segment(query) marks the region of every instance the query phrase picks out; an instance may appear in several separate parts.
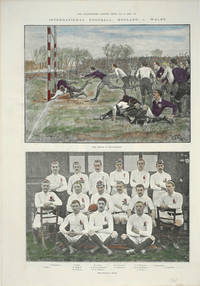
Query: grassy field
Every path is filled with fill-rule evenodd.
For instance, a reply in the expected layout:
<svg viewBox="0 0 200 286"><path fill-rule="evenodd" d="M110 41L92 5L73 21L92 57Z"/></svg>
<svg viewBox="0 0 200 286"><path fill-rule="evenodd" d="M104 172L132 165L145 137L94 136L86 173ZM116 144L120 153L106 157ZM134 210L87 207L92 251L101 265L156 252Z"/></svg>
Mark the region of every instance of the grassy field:
<svg viewBox="0 0 200 286"><path fill-rule="evenodd" d="M159 247L147 250L146 254L140 254L128 256L125 252L125 250L119 249L113 249L113 255L111 256L106 255L103 251L96 253L92 255L88 253L88 249L80 249L82 250L77 252L71 256L67 251L64 255L59 253L54 249L54 245L51 241L47 241L47 249L43 249L41 244L36 244L38 245L33 244L32 235L31 233L27 233L27 260L30 261L75 261L106 262L117 261L115 262L147 261L155 262L160 261L169 262L167 261L176 262L180 261L185 262L189 261L189 254L188 237L185 237L180 240L180 250L175 250L170 244L167 249L162 249Z"/></svg>
<svg viewBox="0 0 200 286"><path fill-rule="evenodd" d="M140 143L145 142L190 142L190 122L189 118L177 118L173 125L164 122L156 123L152 123L142 127L137 125L130 125L127 121L120 119L115 121L107 120L101 121L96 119L103 113L109 111L112 106L117 103L122 96L122 90L110 90L105 87L101 92L98 102L91 102L87 101L94 96L98 81L94 80L85 90L88 95L88 99L68 99L65 97L61 97L47 103L46 98L46 81L39 78L34 78L26 81L25 86L26 108L25 112L26 116L25 133L26 142L106 142L104 143L113 142L136 142ZM136 97L141 101L139 88L128 91L128 94ZM151 104L151 99L147 98L147 104ZM84 82L79 81L80 87Z"/></svg>

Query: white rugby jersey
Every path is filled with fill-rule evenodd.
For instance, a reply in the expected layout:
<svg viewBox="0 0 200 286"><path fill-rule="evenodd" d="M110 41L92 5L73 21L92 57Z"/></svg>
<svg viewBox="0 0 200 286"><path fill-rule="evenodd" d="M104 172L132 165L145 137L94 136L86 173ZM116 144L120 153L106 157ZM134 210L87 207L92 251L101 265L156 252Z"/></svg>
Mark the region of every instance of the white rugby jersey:
<svg viewBox="0 0 200 286"><path fill-rule="evenodd" d="M169 208L173 208L177 210L175 211L178 213L182 213L183 198L182 194L174 191L172 194L173 195L170 195L166 192L160 199L160 201L159 206L163 205L167 205Z"/></svg>
<svg viewBox="0 0 200 286"><path fill-rule="evenodd" d="M102 197L105 198L107 203L106 206L105 210L111 213L113 212L113 204L112 199L110 195L104 192L104 193L100 195L101 194L97 193L93 195L92 194L91 201L90 203L93 204L97 204L98 199Z"/></svg>
<svg viewBox="0 0 200 286"><path fill-rule="evenodd" d="M141 184L143 185L145 190L145 194L147 195L147 190L149 186L150 180L150 174L146 171L144 170L140 171L137 169L131 172L130 180L130 184L133 189L132 192L133 190L133 195L137 194L136 193L136 185Z"/></svg>
<svg viewBox="0 0 200 286"><path fill-rule="evenodd" d="M129 182L129 173L127 171L123 170L119 171L116 170L110 173L110 184L112 187L116 187L117 183L117 181L122 181L126 186Z"/></svg>
<svg viewBox="0 0 200 286"><path fill-rule="evenodd" d="M151 176L150 183L151 188L155 191L159 191L162 190L161 187L164 188L166 188L166 182L169 180L171 180L171 178L170 174L166 173L167 172L162 171L162 173L157 172ZM157 185L158 183L160 186L159 188Z"/></svg>
<svg viewBox="0 0 200 286"><path fill-rule="evenodd" d="M139 237L141 236L150 237L152 233L152 220L150 216L146 214L144 214L141 216L136 215L138 214L134 214L130 216L127 223L127 234L131 236ZM133 227L137 228L139 230L139 234L138 234L132 231Z"/></svg>
<svg viewBox="0 0 200 286"><path fill-rule="evenodd" d="M105 193L106 191L109 195L111 190L110 185L110 179L108 174L102 171L98 172L95 171L89 175L89 194L93 194L97 193L96 183L99 181L102 181L105 185Z"/></svg>
<svg viewBox="0 0 200 286"><path fill-rule="evenodd" d="M86 194L80 193L79 194L73 193L73 194L69 196L67 204L67 210L68 212L72 212L72 210L71 205L72 201L77 200L79 201L81 205L85 205L84 209L81 209L81 212L86 212L88 211L89 203L89 198Z"/></svg>
<svg viewBox="0 0 200 286"><path fill-rule="evenodd" d="M51 192L48 192L46 193L42 191L40 192L35 194L35 207L37 208L37 212L40 212L40 208L45 206L43 205L46 203L52 202L51 203L55 206L61 206L62 204L62 202L55 193Z"/></svg>
<svg viewBox="0 0 200 286"><path fill-rule="evenodd" d="M76 174L75 172L75 174L69 177L68 182L68 193L70 196L73 192L73 191L72 187L73 185L76 181L80 181L82 185L82 192L85 193L89 192L89 185L88 176L86 174L80 173Z"/></svg>
<svg viewBox="0 0 200 286"><path fill-rule="evenodd" d="M118 212L123 211L127 212L128 206L131 198L125 193L124 192L122 193L118 193L118 192L112 196L111 197L113 203L114 209L113 207L113 212ZM121 209L114 205L118 205L123 209Z"/></svg>
<svg viewBox="0 0 200 286"><path fill-rule="evenodd" d="M129 209L132 211L134 208L135 213L136 211L135 206L138 201L139 201L143 202L145 207L144 208L144 213L148 213L148 207L151 211L154 210L154 206L152 201L151 198L145 195L144 195L140 197L137 195L135 195L130 201L128 208Z"/></svg>
<svg viewBox="0 0 200 286"><path fill-rule="evenodd" d="M111 214L106 211L101 212L97 211L90 215L89 224L89 229L99 233L104 233L111 234L113 231L113 219ZM104 224L105 225L109 226L107 228L103 228Z"/></svg>
<svg viewBox="0 0 200 286"><path fill-rule="evenodd" d="M150 80L151 74L153 78L156 78L155 74L151 68L150 67L146 67L144 66L140 68L139 68L136 74L136 78L140 78L139 77L142 79L145 78L149 78Z"/></svg>
<svg viewBox="0 0 200 286"><path fill-rule="evenodd" d="M69 225L70 229L70 231L79 232L83 234L88 232L88 217L80 212L77 214L72 213L67 216L66 217L63 222L60 226L60 230L63 234L64 233L66 232L65 227Z"/></svg>
<svg viewBox="0 0 200 286"><path fill-rule="evenodd" d="M60 192L67 190L67 183L65 177L59 174L56 174L56 175L52 173L53 174L51 174L45 178L50 181L50 190L54 190L55 188L55 191Z"/></svg>

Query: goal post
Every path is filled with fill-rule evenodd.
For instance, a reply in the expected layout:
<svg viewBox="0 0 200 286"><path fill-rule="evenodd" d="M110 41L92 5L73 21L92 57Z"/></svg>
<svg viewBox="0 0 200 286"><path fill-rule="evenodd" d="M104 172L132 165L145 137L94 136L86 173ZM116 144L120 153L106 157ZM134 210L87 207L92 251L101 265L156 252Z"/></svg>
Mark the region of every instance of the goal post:
<svg viewBox="0 0 200 286"><path fill-rule="evenodd" d="M56 86L57 70L57 34L56 27L55 25L53 26L47 26L47 101L50 101L51 97L55 94L56 90Z"/></svg>

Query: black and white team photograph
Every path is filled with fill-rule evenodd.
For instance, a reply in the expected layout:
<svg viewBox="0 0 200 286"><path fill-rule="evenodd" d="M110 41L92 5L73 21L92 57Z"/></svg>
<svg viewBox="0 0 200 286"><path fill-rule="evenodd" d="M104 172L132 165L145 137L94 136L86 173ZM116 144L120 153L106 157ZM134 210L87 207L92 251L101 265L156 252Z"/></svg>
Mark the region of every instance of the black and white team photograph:
<svg viewBox="0 0 200 286"><path fill-rule="evenodd" d="M83 261L87 262L94 261L104 262L115 261L180 261L184 262L189 260L189 152L26 152L26 231L27 261Z"/></svg>

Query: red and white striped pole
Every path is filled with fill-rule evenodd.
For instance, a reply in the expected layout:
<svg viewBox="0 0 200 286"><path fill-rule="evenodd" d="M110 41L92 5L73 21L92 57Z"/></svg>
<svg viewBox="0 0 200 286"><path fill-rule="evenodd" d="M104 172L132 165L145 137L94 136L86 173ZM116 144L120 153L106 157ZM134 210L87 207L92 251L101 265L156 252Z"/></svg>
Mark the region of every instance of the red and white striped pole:
<svg viewBox="0 0 200 286"><path fill-rule="evenodd" d="M54 42L54 90L56 93L56 85L57 69L57 37L56 30L56 26L54 26L54 38L53 36Z"/></svg>
<svg viewBox="0 0 200 286"><path fill-rule="evenodd" d="M47 88L47 100L50 101L51 97L50 80L51 82L51 28L49 25L47 28L47 51L48 49L47 58L47 63L48 71Z"/></svg>

